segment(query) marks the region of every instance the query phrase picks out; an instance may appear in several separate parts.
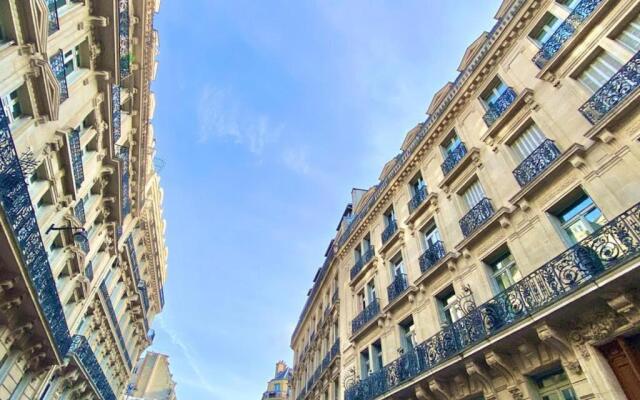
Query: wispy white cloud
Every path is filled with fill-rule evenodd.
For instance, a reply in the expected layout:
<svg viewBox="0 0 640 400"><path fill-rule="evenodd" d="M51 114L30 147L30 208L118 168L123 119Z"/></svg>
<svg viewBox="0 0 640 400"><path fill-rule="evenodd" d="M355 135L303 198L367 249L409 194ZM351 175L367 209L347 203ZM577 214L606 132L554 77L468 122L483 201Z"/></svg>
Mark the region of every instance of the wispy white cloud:
<svg viewBox="0 0 640 400"><path fill-rule="evenodd" d="M308 158L309 156L308 147L304 146L299 146L295 147L287 147L283 150L282 157L282 161L285 166L292 171L305 175L310 172L310 164Z"/></svg>
<svg viewBox="0 0 640 400"><path fill-rule="evenodd" d="M211 85L207 85L201 91L197 107L198 137L199 142L204 143L213 138L230 140L240 145L246 146L247 150L256 155L261 155L268 144L277 141L281 134L283 126L273 123L268 115L253 112L242 107L235 97L228 91L216 88Z"/></svg>

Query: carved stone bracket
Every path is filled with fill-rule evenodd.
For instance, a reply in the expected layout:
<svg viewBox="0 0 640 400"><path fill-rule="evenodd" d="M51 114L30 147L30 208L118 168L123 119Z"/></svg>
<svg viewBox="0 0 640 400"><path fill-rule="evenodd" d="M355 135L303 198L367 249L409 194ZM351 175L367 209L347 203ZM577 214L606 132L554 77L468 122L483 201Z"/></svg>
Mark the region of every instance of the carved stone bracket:
<svg viewBox="0 0 640 400"><path fill-rule="evenodd" d="M589 359L590 355L587 346L591 342L597 342L611 337L617 329L627 323L626 319L621 317L611 310L597 311L586 317L577 319L574 323L567 324L576 328L570 332L569 337L571 342L585 359Z"/></svg>

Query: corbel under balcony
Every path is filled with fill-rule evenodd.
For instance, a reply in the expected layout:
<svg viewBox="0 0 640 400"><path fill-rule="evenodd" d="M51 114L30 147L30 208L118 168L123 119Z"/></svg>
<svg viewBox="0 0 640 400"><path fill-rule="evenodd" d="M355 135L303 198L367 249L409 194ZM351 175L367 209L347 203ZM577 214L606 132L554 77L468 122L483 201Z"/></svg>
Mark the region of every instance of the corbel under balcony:
<svg viewBox="0 0 640 400"><path fill-rule="evenodd" d="M44 0L24 0L23 4L24 4L26 15L24 27L25 42L33 43L38 53L47 54L47 47L49 32L49 10Z"/></svg>
<svg viewBox="0 0 640 400"><path fill-rule="evenodd" d="M438 205L438 195L434 192L430 192L422 202L411 212L409 216L405 221L405 225L412 231L416 222L419 218L430 210L434 213L436 212Z"/></svg>
<svg viewBox="0 0 640 400"><path fill-rule="evenodd" d="M497 133L521 110L524 105L528 105L534 108L536 107L533 95L533 90L526 88L520 92L500 117L499 117L490 125L485 133L481 136L481 141L487 143L496 136Z"/></svg>
<svg viewBox="0 0 640 400"><path fill-rule="evenodd" d="M60 86L49 62L38 56L31 57L31 67L32 71L29 76L40 90L36 90L36 99L40 115L36 117L42 118L46 121L54 121L58 119L60 102L61 91Z"/></svg>
<svg viewBox="0 0 640 400"><path fill-rule="evenodd" d="M449 193L449 188L455 180L469 165L473 164L478 167L482 165L480 158L480 150L476 147L472 147L455 166L449 173L444 176L444 177L438 185L445 193Z"/></svg>
<svg viewBox="0 0 640 400"><path fill-rule="evenodd" d="M543 184L556 177L562 173L563 167L570 163L573 165L572 160L576 157L580 157L586 152L586 148L582 145L578 144L574 144L565 151L559 156L542 172L525 186L520 189L514 196L509 199L509 203L515 205L526 211L528 208L528 204L525 200L543 188Z"/></svg>

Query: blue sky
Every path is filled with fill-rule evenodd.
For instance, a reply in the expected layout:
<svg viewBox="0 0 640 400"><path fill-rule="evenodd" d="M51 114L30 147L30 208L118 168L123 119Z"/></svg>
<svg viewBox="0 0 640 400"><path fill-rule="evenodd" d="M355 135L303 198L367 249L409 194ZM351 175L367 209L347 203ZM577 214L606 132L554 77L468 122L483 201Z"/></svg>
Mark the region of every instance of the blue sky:
<svg viewBox="0 0 640 400"><path fill-rule="evenodd" d="M484 30L490 30L500 0L188 0L163 0L155 24L160 33L159 73L153 88L158 98L155 119L158 155L167 163L161 173L165 193L164 210L168 222L169 270L164 313L153 323L158 335L152 349L169 354L180 400L259 400L279 358L291 362L289 342L312 279L353 188L374 185L385 162L397 153L406 133L425 118L424 113L434 93L454 77L465 48Z"/></svg>

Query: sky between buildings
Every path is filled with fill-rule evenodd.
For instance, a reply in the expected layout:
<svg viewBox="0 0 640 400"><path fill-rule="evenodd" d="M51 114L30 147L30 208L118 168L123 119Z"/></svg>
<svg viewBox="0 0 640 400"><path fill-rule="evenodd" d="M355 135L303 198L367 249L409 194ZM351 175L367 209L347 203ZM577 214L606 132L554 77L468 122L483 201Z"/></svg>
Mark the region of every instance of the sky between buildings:
<svg viewBox="0 0 640 400"><path fill-rule="evenodd" d="M161 172L165 192L164 209L168 223L169 277L165 290L166 308L153 327L158 331L152 349L169 354L180 400L258 400L274 372L274 363L281 358L291 362L290 338L313 278L354 186L364 188L375 184L385 162L396 155L407 131L427 118L424 113L434 93L456 76L456 69L467 46L483 31L491 29L500 0L163 0L155 24L160 33L159 73L153 88L158 98L155 119L158 154L167 164Z"/></svg>

